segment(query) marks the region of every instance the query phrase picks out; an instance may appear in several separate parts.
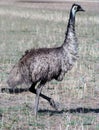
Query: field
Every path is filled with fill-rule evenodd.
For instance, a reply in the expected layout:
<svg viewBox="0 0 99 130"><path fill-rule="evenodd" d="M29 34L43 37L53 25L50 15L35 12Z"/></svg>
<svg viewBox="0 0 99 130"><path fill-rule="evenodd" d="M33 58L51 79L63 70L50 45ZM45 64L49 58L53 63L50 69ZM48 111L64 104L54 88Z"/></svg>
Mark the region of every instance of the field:
<svg viewBox="0 0 99 130"><path fill-rule="evenodd" d="M24 87L26 85L19 86L14 91L7 86L6 81L9 73L12 67L24 53L24 51L31 48L48 47L52 47L61 45L63 43L68 20L70 6L75 2L52 2L54 3L48 2L38 3L30 1L21 1L15 2L11 0L5 0L0 2L0 129L3 130L99 130L99 67L99 2L79 2L86 11L87 12L82 13L78 13L76 17L76 33L78 38L79 44L79 59L72 70L66 74L62 82L58 82L54 80L46 84L46 86L43 90L43 93L53 98L60 103L60 110L56 111L52 108L50 106L45 100L41 99L40 100L38 117L39 118L35 119L33 109L35 101L35 95L27 91L23 91ZM19 89L22 87L23 89Z"/></svg>

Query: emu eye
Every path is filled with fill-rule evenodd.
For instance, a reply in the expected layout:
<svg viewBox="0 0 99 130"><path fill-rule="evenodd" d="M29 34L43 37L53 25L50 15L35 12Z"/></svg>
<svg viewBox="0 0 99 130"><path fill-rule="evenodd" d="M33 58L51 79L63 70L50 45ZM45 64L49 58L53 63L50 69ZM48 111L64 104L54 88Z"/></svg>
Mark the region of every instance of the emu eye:
<svg viewBox="0 0 99 130"><path fill-rule="evenodd" d="M77 6L75 6L74 8L75 12L77 10Z"/></svg>

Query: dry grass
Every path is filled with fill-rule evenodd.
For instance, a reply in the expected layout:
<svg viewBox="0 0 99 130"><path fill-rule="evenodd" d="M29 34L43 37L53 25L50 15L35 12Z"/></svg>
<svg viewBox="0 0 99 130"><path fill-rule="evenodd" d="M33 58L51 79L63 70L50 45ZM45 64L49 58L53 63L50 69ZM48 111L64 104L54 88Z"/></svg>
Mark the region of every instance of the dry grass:
<svg viewBox="0 0 99 130"><path fill-rule="evenodd" d="M0 126L1 130L76 130L99 130L99 115L98 117L99 109L99 101L98 103L99 95L99 78L98 80L99 74L99 17L98 13L99 11L98 7L98 3L90 4L82 2L82 5L87 11L84 13L77 14L76 23L76 30L79 41L79 59L76 64L72 71L67 74L62 82L53 81L47 84L45 89L43 91L45 94L52 97L57 101L61 103L61 111L55 111L50 107L48 103L41 99L40 102L40 112L36 121L33 113L34 99L35 99L34 95L28 92L10 94L7 88L6 81L9 72L11 68L19 59L26 49L33 47L37 48L40 47L48 47L57 46L63 43L66 27L68 20L69 7L71 6L71 3L68 3L68 8L65 7L65 4L60 4L60 9L58 4L56 9L51 9L49 5L45 8L41 7L40 9L35 8L34 4L29 6L29 4L25 4L21 5L17 3L16 5L8 5L1 4L0 7L0 86L2 91L0 92ZM6 93L2 92L5 89ZM92 5L95 10L93 11Z"/></svg>

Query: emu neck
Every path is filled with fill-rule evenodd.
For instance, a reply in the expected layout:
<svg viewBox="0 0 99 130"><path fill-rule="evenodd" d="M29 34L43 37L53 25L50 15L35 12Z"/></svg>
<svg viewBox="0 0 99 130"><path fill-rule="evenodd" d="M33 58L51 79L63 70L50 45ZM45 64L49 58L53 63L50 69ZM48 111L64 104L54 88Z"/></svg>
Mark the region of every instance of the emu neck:
<svg viewBox="0 0 99 130"><path fill-rule="evenodd" d="M65 36L64 44L65 44L71 35L72 34L75 34L75 13L74 15L71 8L69 19L69 21L67 26L67 30ZM73 36L74 36L75 35L73 35ZM71 36L71 38L72 38L72 37Z"/></svg>
<svg viewBox="0 0 99 130"><path fill-rule="evenodd" d="M67 29L72 28L74 32L75 30L75 13L72 12L72 9L70 12L70 16L69 20L68 27ZM67 30L67 34L68 32L70 30Z"/></svg>
<svg viewBox="0 0 99 130"><path fill-rule="evenodd" d="M77 53L77 49L76 48L78 47L77 42L77 40L75 32L75 13L72 12L72 10L71 8L69 20L66 33L65 35L65 39L63 45L63 47L66 51L67 49L70 50L70 53L75 54Z"/></svg>

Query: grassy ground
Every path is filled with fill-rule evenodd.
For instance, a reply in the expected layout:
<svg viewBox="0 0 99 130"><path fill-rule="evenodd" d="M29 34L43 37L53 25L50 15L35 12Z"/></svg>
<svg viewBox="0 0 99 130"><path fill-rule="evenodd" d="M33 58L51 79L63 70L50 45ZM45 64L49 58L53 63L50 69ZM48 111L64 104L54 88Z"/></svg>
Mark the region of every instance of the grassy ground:
<svg viewBox="0 0 99 130"><path fill-rule="evenodd" d="M56 111L51 108L47 102L41 99L39 107L40 109L37 120L35 119L33 109L35 96L29 92L18 93L18 91L12 94L11 95L11 91L8 91L6 81L8 74L11 68L18 60L24 52L24 51L33 47L37 48L40 47L49 47L58 46L63 43L68 19L69 10L71 6L72 2L67 3L60 3L55 5L55 3L51 5L51 3L47 4L26 3L6 4L0 4L0 90L1 88L0 97L0 129L3 130L99 130L99 78L98 80L99 74L99 3L81 3L86 12L77 14L76 21L76 29L77 35L79 42L79 59L72 70L72 71L67 74L62 82L53 81L47 84L45 89L43 89L43 93L54 98L57 101L61 103L60 111Z"/></svg>

